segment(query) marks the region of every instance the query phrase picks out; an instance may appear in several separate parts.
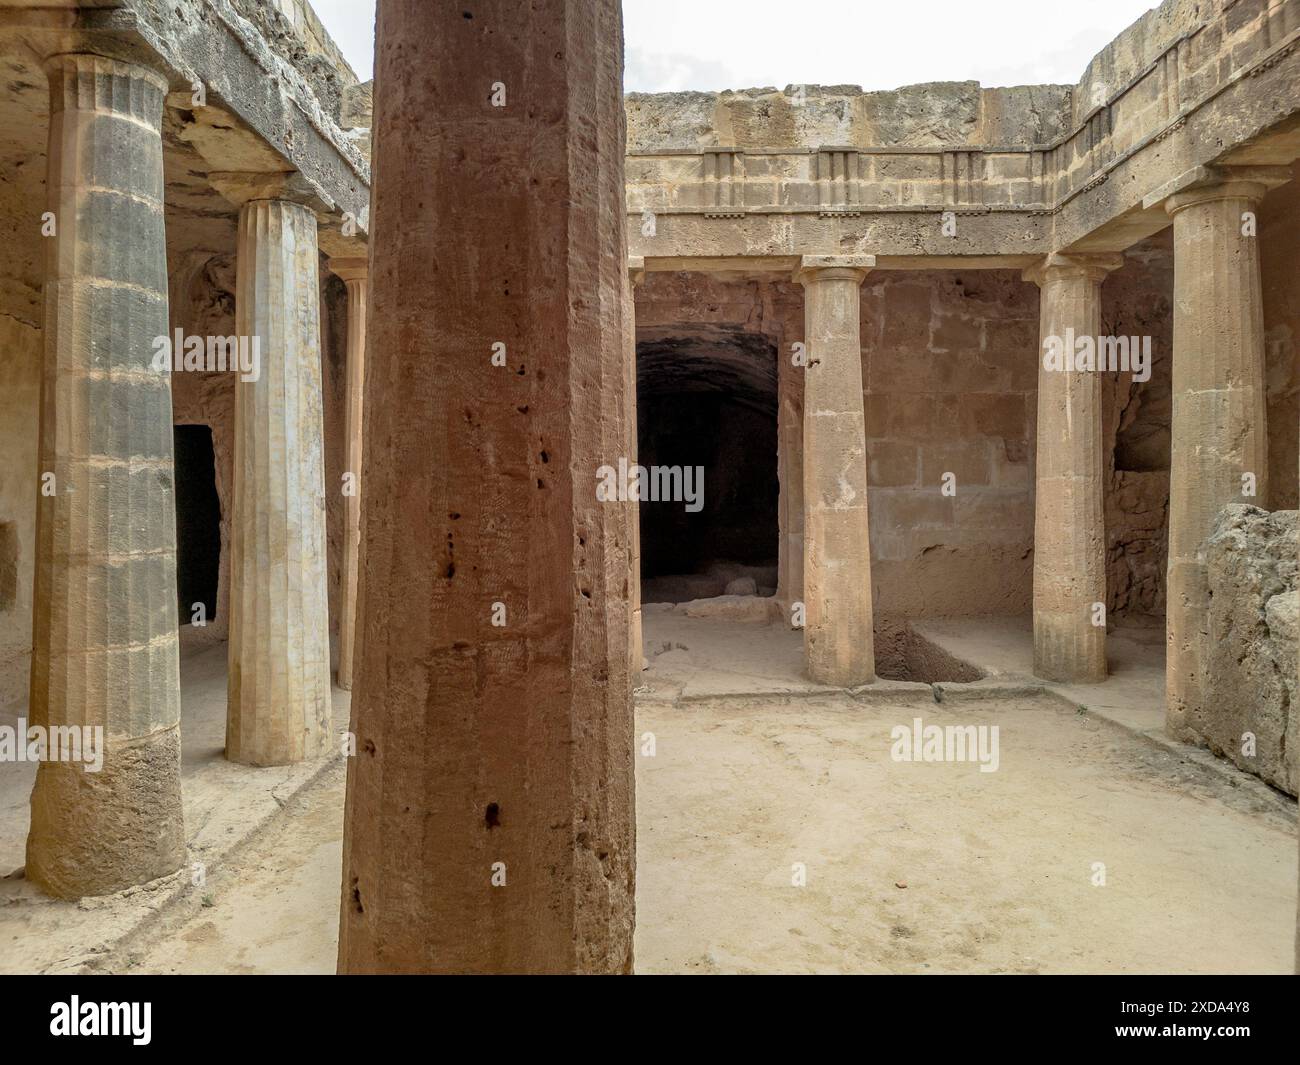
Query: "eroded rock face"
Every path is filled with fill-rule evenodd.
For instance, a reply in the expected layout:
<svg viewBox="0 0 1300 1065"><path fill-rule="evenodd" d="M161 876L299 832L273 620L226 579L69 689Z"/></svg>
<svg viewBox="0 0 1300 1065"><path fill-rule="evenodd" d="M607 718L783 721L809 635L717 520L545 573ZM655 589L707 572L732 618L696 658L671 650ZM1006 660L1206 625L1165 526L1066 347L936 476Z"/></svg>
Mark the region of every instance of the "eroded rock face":
<svg viewBox="0 0 1300 1065"><path fill-rule="evenodd" d="M982 88L977 81L913 84L892 90L865 92L857 85L793 85L780 89L769 87L720 92L630 93L626 98L629 152L727 145L750 147L815 147L825 144L868 146L1049 143L1067 129L1071 98L1068 86Z"/></svg>
<svg viewBox="0 0 1300 1065"><path fill-rule="evenodd" d="M1268 512L1253 506L1234 504L1224 508L1205 547L1211 594L1209 622L1212 646L1204 704L1189 711L1187 723L1192 732L1216 752L1289 794L1297 794L1297 770L1288 754L1300 740L1299 716L1291 711L1296 690L1297 660L1297 511ZM1254 754L1250 754L1249 732L1254 738Z"/></svg>

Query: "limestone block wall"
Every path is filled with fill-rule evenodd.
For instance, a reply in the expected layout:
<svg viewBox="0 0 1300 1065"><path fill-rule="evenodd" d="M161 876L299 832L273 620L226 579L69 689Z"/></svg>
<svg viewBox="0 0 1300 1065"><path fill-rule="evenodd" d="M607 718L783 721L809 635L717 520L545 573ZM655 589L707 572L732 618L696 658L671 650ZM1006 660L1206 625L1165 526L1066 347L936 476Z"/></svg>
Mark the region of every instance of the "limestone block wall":
<svg viewBox="0 0 1300 1065"><path fill-rule="evenodd" d="M1209 621L1213 638L1205 706L1190 708L1186 724L1207 747L1293 796L1300 784L1293 752L1300 743L1300 714L1294 713L1297 667L1297 511L1267 511L1237 503L1223 509L1206 549L1212 597ZM1253 737L1253 752L1247 734Z"/></svg>
<svg viewBox="0 0 1300 1065"><path fill-rule="evenodd" d="M1028 611L1031 602L1034 511L1032 458L1036 409L1038 311L1035 286L1006 271L878 272L869 275L862 289L862 337L875 609L881 614L915 617ZM944 493L945 474L953 474L952 494Z"/></svg>

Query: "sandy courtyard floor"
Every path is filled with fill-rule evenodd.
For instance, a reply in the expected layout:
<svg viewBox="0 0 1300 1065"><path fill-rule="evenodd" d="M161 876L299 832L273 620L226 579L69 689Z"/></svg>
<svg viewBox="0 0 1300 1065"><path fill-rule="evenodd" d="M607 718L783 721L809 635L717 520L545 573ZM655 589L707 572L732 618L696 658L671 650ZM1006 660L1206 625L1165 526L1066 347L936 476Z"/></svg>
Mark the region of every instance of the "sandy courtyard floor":
<svg viewBox="0 0 1300 1065"><path fill-rule="evenodd" d="M905 706L858 703L843 694L638 705L638 734L654 732L656 754L638 759L638 972L1291 972L1296 884L1294 805L1257 785L1235 783L1104 722L1040 698ZM203 902L165 916L142 947L112 956L103 968L131 972L333 972L335 964L344 768L339 763L291 801L281 818L210 880ZM890 731L920 716L926 725L998 725L1000 766L982 774L977 764L892 761ZM806 870L806 886L792 885L796 862Z"/></svg>

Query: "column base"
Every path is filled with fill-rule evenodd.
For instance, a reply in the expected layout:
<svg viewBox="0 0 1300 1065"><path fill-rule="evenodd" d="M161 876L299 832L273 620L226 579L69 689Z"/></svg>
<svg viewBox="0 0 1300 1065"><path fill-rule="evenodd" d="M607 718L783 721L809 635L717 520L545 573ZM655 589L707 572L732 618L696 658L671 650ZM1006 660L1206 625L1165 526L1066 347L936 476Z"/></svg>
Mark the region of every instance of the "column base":
<svg viewBox="0 0 1300 1065"><path fill-rule="evenodd" d="M1105 650L1106 642L1106 629L1100 626L1079 627L1077 616L1062 618L1041 615L1034 618L1034 675L1042 679L1062 683L1103 683L1107 677Z"/></svg>
<svg viewBox="0 0 1300 1065"><path fill-rule="evenodd" d="M31 825L27 842L25 877L47 893L65 899L105 895L172 874L184 864L186 853L180 792L180 729L175 727L116 748L107 740L102 771L90 772L79 763L41 762L31 800Z"/></svg>

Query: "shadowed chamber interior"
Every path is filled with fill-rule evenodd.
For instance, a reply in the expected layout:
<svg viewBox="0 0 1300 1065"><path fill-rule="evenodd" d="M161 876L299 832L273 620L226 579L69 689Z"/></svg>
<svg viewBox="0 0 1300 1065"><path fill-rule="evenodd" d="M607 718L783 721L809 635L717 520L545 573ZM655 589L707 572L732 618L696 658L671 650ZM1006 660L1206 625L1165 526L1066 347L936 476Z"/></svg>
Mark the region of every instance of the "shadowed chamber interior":
<svg viewBox="0 0 1300 1065"><path fill-rule="evenodd" d="M220 556L220 508L215 479L215 464L212 431L207 425L176 425L174 430L179 613L182 626L192 623L194 604L203 603L208 621L216 617Z"/></svg>
<svg viewBox="0 0 1300 1065"><path fill-rule="evenodd" d="M776 351L769 338L737 330L699 328L637 342L638 463L649 471L656 467L703 468L702 508L692 513L683 501L643 501L640 508L643 601L676 602L722 595L733 580L753 579L752 594L774 595L778 552L777 395Z"/></svg>

